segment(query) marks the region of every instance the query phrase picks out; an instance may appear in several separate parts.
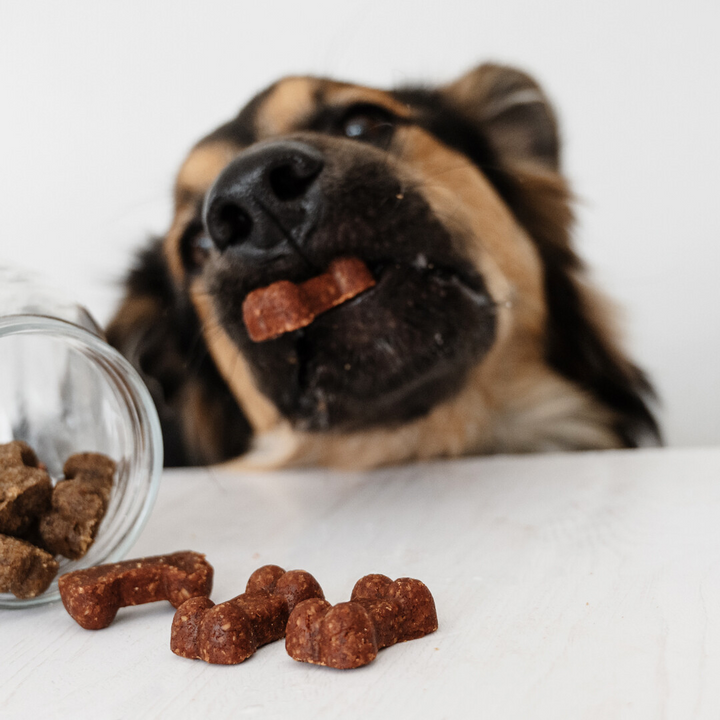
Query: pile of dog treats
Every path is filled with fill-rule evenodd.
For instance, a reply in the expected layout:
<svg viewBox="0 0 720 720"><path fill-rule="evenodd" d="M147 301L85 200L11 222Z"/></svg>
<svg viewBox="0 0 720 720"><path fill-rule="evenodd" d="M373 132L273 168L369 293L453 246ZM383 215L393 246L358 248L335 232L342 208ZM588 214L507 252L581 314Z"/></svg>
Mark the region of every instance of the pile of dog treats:
<svg viewBox="0 0 720 720"><path fill-rule="evenodd" d="M213 578L213 569L202 554L185 551L172 554L138 559L71 572L60 577L59 586L63 603L69 614L85 629L101 629L110 625L119 608L167 599L177 609L172 622L170 648L177 655L216 664L238 664L250 657L262 645L285 638L287 652L295 660L341 669L357 668L372 662L380 649L402 642L422 637L437 630L438 624L434 600L428 588L418 580L403 577L394 581L381 574L366 575L356 583L349 602L332 605L325 600L321 587L312 575L302 570L286 571L275 565L262 566L250 576L244 593L217 605L209 599Z"/></svg>
<svg viewBox="0 0 720 720"><path fill-rule="evenodd" d="M83 628L95 630L110 626L119 608L166 600L177 609L171 627L170 648L178 656L218 664L240 664L263 645L285 638L287 653L295 660L342 669L356 668L370 663L382 648L424 636L437 630L438 622L433 596L421 581L409 578L392 579L378 574L364 576L355 585L349 602L330 605L314 576L302 570L286 571L275 565L265 565L251 574L244 593L217 605L210 599L214 570L201 553L184 551L166 555L130 560L67 573L59 578L58 585L65 609ZM35 597L45 591L59 570L56 554L75 560L84 556L93 543L110 498L116 464L104 455L93 453L73 454L64 464L64 478L54 486L45 468L27 443L16 441L0 446L0 592L10 592L22 599Z"/></svg>
<svg viewBox="0 0 720 720"><path fill-rule="evenodd" d="M93 543L109 502L115 471L115 462L104 455L95 453L79 453L68 458L64 466L64 478L54 486L46 469L30 446L20 440L0 445L0 592L11 593L21 599L33 598L46 590L58 572L57 554L75 560L84 556Z"/></svg>

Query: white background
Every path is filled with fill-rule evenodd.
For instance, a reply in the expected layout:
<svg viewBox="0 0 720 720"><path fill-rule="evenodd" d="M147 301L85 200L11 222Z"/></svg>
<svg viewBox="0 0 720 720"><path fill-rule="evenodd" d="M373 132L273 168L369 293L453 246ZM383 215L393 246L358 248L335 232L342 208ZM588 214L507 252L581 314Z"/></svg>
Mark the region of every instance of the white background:
<svg viewBox="0 0 720 720"><path fill-rule="evenodd" d="M668 442L678 445L718 444L720 437L720 223L717 205L720 186L720 4L715 0L605 0L601 2L510 0L450 0L424 5L416 1L202 2L69 2L0 0L0 262L34 268L85 304L103 322L109 318L132 253L150 234L163 232L169 222L172 177L185 152L202 135L230 117L256 91L283 74L313 73L382 86L418 81L447 81L483 59L512 63L534 73L558 107L564 139L564 165L578 196L577 242L599 283L625 308L625 326L632 353L654 378L664 405L662 416Z"/></svg>

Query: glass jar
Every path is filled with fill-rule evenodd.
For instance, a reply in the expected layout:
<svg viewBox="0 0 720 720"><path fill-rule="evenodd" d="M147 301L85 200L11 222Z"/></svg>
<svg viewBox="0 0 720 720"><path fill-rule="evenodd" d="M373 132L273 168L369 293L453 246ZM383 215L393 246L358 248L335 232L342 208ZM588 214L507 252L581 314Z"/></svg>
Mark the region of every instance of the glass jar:
<svg viewBox="0 0 720 720"><path fill-rule="evenodd" d="M89 451L103 453L117 462L117 471L107 511L100 525L95 541L83 558L73 561L59 556L59 575L72 570L120 560L133 545L147 521L158 491L162 468L162 437L157 413L149 393L136 371L119 353L104 341L101 331L86 310L42 289L24 274L0 267L0 443L23 439L32 446L54 480L61 478L64 460L73 453ZM59 599L56 578L46 592L35 598L21 600L7 594L0 594L0 608L19 608L42 604Z"/></svg>

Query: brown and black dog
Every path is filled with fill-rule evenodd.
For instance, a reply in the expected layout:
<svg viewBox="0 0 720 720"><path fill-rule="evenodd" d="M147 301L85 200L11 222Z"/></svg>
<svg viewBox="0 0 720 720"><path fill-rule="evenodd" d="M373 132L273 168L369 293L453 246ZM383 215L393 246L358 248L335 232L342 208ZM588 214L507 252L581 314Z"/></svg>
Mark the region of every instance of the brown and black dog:
<svg viewBox="0 0 720 720"><path fill-rule="evenodd" d="M528 74L487 63L444 87L386 91L309 77L287 77L260 93L232 120L198 142L180 169L175 190L175 215L167 235L150 245L128 277L126 298L108 329L109 340L137 366L154 396L163 425L167 465L216 463L236 458L250 467L317 464L362 468L413 460L481 453L631 447L646 439L659 441L659 429L646 403L651 386L620 349L604 298L587 283L570 238L572 219L567 185L560 172L557 124L545 94ZM282 279L299 282L318 275L339 255L364 259L377 283L373 289L318 317L308 326L263 343L251 342L242 319L241 304L250 291Z"/></svg>

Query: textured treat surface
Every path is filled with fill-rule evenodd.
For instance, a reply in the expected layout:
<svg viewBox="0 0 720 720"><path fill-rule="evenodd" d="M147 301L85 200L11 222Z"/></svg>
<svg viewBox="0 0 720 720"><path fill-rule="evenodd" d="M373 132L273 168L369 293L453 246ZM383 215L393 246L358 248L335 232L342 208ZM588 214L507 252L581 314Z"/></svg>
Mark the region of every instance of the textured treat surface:
<svg viewBox="0 0 720 720"><path fill-rule="evenodd" d="M106 512L110 497L115 469L115 462L103 455L95 453L81 453L72 456L65 462L64 471L66 479L58 483L52 493L52 509L40 519L38 531L42 547L55 554L60 554L71 559L78 559L84 556L94 541L100 524Z"/></svg>
<svg viewBox="0 0 720 720"><path fill-rule="evenodd" d="M167 600L176 608L188 599L198 596L208 597L212 588L213 569L202 554L189 551L184 551L171 554L125 561L72 572L61 576L58 583L63 604L70 615L85 629L100 629L109 626L120 607L136 605L163 600Z"/></svg>
<svg viewBox="0 0 720 720"><path fill-rule="evenodd" d="M0 446L0 533L16 536L23 536L30 532L35 518L49 508L52 489L52 483L46 471L38 467L38 460L34 452L25 442L14 441Z"/></svg>
<svg viewBox="0 0 720 720"><path fill-rule="evenodd" d="M409 578L401 578L393 582L386 576L375 574L360 579L353 590L350 601L333 606L323 602L309 600L299 603L291 614L287 625L286 646L288 654L296 660L342 669L356 668L367 664L373 660L380 649L397 643L422 637L437 630L438 624L434 601L429 590L422 582Z"/></svg>
<svg viewBox="0 0 720 720"><path fill-rule="evenodd" d="M260 568L253 573L248 581L245 593L218 605L195 598L183 603L178 609L173 620L171 635L171 650L176 654L186 658L199 659L215 664L239 664L255 653L258 647L283 638L288 618L296 604L310 598L323 598L322 590L313 576L301 569L287 572L278 566L268 565Z"/></svg>
<svg viewBox="0 0 720 720"><path fill-rule="evenodd" d="M0 592L10 592L20 599L26 599L35 597L46 590L58 572L58 563L50 554L25 541L16 538L0 535Z"/></svg>
<svg viewBox="0 0 720 720"><path fill-rule="evenodd" d="M250 292L243 303L243 318L250 337L255 343L273 339L285 333L307 326L320 314L345 302L375 285L375 281L364 262L357 258L338 258L330 263L327 272L299 284L284 280Z"/></svg>

